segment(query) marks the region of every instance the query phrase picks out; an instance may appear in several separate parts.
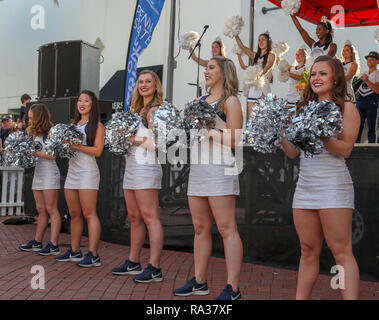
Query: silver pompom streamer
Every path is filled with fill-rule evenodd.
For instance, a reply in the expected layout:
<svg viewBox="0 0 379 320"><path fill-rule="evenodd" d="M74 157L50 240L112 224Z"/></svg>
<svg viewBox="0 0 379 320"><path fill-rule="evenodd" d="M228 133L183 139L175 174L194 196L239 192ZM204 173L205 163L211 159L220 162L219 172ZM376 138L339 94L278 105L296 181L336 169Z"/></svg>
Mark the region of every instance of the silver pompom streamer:
<svg viewBox="0 0 379 320"><path fill-rule="evenodd" d="M141 117L137 114L127 111L126 112L122 111L112 115L112 119L108 121L105 125L105 145L113 154L120 155L124 155L128 154L131 146L133 145L128 139L136 135L141 121Z"/></svg>
<svg viewBox="0 0 379 320"><path fill-rule="evenodd" d="M334 103L326 100L323 100L318 102L312 101L306 106L303 108L303 112L299 114L299 116L293 119L293 124L287 128L285 133L286 137L294 146L303 151L306 157L311 157L315 154L321 153L324 146L321 138L326 138L337 137L338 134L342 132L342 125L343 121L342 114L338 106Z"/></svg>
<svg viewBox="0 0 379 320"><path fill-rule="evenodd" d="M83 133L79 130L75 124L65 124L61 123L56 125L52 127L49 133L49 137L46 141L46 154L50 156L61 158L71 158L75 156L77 152L69 147L71 144L75 144L79 145L83 144Z"/></svg>
<svg viewBox="0 0 379 320"><path fill-rule="evenodd" d="M153 131L155 138L155 146L160 150L165 152L167 149L178 141L178 135L182 132L184 128L183 121L181 114L177 107L170 103L165 101L163 105L159 106L159 108L153 112L150 121L153 125Z"/></svg>
<svg viewBox="0 0 379 320"><path fill-rule="evenodd" d="M193 100L185 105L184 113L184 117L183 124L188 136L189 136L191 130L199 130L199 141L205 138L204 131L202 134L202 131L206 130L215 126L216 112L215 108L211 105L205 101L201 100Z"/></svg>
<svg viewBox="0 0 379 320"><path fill-rule="evenodd" d="M278 98L271 94L269 94L259 99L252 109L243 136L243 142L253 147L254 150L263 153L272 153L279 147L282 137L282 130L291 122L291 111L286 107L287 101L281 98Z"/></svg>
<svg viewBox="0 0 379 320"><path fill-rule="evenodd" d="M12 132L6 139L4 145L3 165L8 166L16 166L26 168L30 168L35 166L36 162L36 158L34 155L35 150L35 146L32 138L26 135L22 132Z"/></svg>

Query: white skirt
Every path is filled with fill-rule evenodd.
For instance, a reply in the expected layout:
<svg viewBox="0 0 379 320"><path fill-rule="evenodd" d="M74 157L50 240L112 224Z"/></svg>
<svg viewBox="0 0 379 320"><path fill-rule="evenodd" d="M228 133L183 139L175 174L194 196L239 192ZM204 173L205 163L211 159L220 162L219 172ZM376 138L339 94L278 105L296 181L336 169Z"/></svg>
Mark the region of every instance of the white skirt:
<svg viewBox="0 0 379 320"><path fill-rule="evenodd" d="M34 172L32 184L32 190L53 190L60 189L60 173L58 168L54 160L38 159L39 163L37 162Z"/></svg>
<svg viewBox="0 0 379 320"><path fill-rule="evenodd" d="M149 151L151 156L144 159L138 159L141 161L137 161L138 153L136 157L136 150L143 152L142 147L139 148L135 146L133 146L129 155L125 156L125 169L123 183L123 189L133 190L150 189L161 189L162 171L161 165L157 163L153 163L156 162L155 152ZM143 163L147 161L149 163Z"/></svg>
<svg viewBox="0 0 379 320"><path fill-rule="evenodd" d="M294 196L292 208L300 209L313 209L346 208L354 209L354 189L350 174L343 158L335 156L327 152L308 158L301 157L299 177Z"/></svg>
<svg viewBox="0 0 379 320"><path fill-rule="evenodd" d="M238 195L240 194L239 186L239 182L238 175L235 174L231 175L225 174L225 170L230 169L230 166L223 165L201 164L191 164L189 176L188 189L187 196L198 196L202 197L215 196Z"/></svg>

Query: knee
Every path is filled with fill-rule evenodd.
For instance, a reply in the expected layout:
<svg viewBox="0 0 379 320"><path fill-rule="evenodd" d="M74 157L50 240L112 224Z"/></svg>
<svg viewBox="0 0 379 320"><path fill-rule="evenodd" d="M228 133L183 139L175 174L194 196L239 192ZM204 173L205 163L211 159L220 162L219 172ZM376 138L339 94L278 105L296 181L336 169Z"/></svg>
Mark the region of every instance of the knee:
<svg viewBox="0 0 379 320"><path fill-rule="evenodd" d="M351 245L344 243L332 243L334 244L330 244L329 247L334 257L337 264L342 264L346 261L347 257L351 257L349 256L353 255Z"/></svg>
<svg viewBox="0 0 379 320"><path fill-rule="evenodd" d="M49 215L53 215L58 213L59 215L59 213L56 206L46 206L46 210Z"/></svg>
<svg viewBox="0 0 379 320"><path fill-rule="evenodd" d="M45 207L43 206L38 206L37 204L36 209L37 211L39 216L42 217L47 216L47 212Z"/></svg>
<svg viewBox="0 0 379 320"><path fill-rule="evenodd" d="M86 220L94 218L97 218L97 213L95 209L88 209L84 208L83 211L83 215Z"/></svg>
<svg viewBox="0 0 379 320"><path fill-rule="evenodd" d="M81 210L76 209L74 210L69 210L69 212L71 220L82 219L82 214Z"/></svg>
<svg viewBox="0 0 379 320"><path fill-rule="evenodd" d="M210 236L212 227L212 224L200 223L194 223L194 226L195 236Z"/></svg>
<svg viewBox="0 0 379 320"><path fill-rule="evenodd" d="M139 225L144 223L142 218L138 211L130 210L128 210L128 216L131 224L134 225Z"/></svg>
<svg viewBox="0 0 379 320"><path fill-rule="evenodd" d="M156 210L146 211L143 210L142 209L141 214L143 221L146 225L147 226L151 226L149 225L160 223L159 215L160 214L154 211Z"/></svg>
<svg viewBox="0 0 379 320"><path fill-rule="evenodd" d="M322 250L322 246L318 246L313 244L302 243L301 246L301 257L302 259L311 260L318 260Z"/></svg>
<svg viewBox="0 0 379 320"><path fill-rule="evenodd" d="M218 230L220 234L223 239L227 239L233 236L237 231L236 227L232 226L224 225L218 225Z"/></svg>

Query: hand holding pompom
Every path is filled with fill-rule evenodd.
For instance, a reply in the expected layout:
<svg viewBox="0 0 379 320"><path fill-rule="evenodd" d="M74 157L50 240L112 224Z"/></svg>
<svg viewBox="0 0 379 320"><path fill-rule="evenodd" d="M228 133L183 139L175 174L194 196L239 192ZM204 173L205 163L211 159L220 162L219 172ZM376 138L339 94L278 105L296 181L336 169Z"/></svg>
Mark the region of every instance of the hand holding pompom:
<svg viewBox="0 0 379 320"><path fill-rule="evenodd" d="M234 38L238 35L240 34L241 30L244 25L244 21L243 21L242 17L237 15L232 17L225 22L224 29L223 31L224 35L230 38Z"/></svg>
<svg viewBox="0 0 379 320"><path fill-rule="evenodd" d="M282 8L285 14L288 15L293 15L299 11L301 4L301 0L283 0L281 3Z"/></svg>

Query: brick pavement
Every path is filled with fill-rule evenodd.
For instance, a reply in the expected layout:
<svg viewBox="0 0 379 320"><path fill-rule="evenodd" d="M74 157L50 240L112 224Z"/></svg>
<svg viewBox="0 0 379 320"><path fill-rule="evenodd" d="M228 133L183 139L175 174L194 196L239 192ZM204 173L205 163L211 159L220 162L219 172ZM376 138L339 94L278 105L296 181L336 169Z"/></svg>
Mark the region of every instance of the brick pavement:
<svg viewBox="0 0 379 320"><path fill-rule="evenodd" d="M21 252L17 249L19 245L28 241L34 237L36 225L5 225L1 223L8 217L0 217L0 300L85 300L123 300L127 299L138 300L205 300L214 299L221 291L225 285L226 277L225 261L221 258L211 257L209 262L208 283L211 294L203 297L176 297L172 295L173 289L182 285L194 275L193 255L189 253L165 250L162 255L161 263L163 270L164 281L159 283L141 284L136 284L130 276L115 276L110 273L111 269L123 262L128 255L130 247L101 241L99 252L101 258L102 266L98 268L79 268L72 262L56 262L54 257L42 257L34 253ZM295 294L297 271L264 266L253 264L243 263L240 281L240 287L244 300L294 300ZM340 293L330 287L331 276L320 274L311 297L315 300L332 300L341 299ZM379 282L360 281L360 299L379 300ZM45 270L45 289L33 290L30 285L33 275L30 268L34 265L42 265ZM148 260L149 249L143 248L140 262L146 267ZM69 234L60 234L60 244L69 244ZM85 255L87 251L88 238L82 237L82 250ZM44 240L44 245L48 239L47 235ZM66 250L63 246L60 251Z"/></svg>

